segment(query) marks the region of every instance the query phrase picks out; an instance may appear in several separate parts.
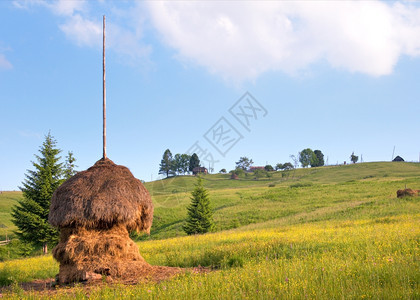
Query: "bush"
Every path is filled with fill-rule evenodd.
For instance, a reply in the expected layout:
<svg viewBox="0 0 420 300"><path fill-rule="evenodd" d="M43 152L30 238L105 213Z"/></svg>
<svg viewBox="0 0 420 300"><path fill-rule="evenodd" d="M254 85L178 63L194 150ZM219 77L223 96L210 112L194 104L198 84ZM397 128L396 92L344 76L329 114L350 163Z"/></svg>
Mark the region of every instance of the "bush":
<svg viewBox="0 0 420 300"><path fill-rule="evenodd" d="M296 188L305 187L309 187L313 185L311 182L299 183L300 182L290 185L290 188Z"/></svg>
<svg viewBox="0 0 420 300"><path fill-rule="evenodd" d="M269 165L267 165L264 167L265 171L270 172L270 171L274 171L274 170L273 166Z"/></svg>

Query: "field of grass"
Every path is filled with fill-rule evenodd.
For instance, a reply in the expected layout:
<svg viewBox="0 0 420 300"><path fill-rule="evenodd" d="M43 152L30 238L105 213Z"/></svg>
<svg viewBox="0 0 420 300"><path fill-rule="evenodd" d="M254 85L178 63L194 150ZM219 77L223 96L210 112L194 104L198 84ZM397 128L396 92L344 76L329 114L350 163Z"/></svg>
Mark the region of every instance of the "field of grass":
<svg viewBox="0 0 420 300"><path fill-rule="evenodd" d="M208 175L204 177L204 186L209 190L215 212L216 230L220 231L273 220L288 222L290 218L294 219L299 216L294 222L305 222L322 218L352 218L367 217L391 213L382 211L387 209L392 211L392 207L383 207L377 211L375 207L375 201L385 201L395 198L396 190L406 187L420 189L420 164L414 163L381 163L367 163L343 166L331 166L318 168L300 169L290 173L288 177L282 177L282 172L273 172L271 177L256 180L251 176L237 180L230 180L229 174ZM155 207L155 215L150 237L142 237L146 239L159 239L185 235L182 229L182 225L186 217L186 207L190 201L190 192L193 188L196 179L191 176L181 176L145 184L152 196ZM368 216L360 215L359 210L361 205L367 208L361 211L371 214ZM409 212L415 205L408 205L404 208Z"/></svg>
<svg viewBox="0 0 420 300"><path fill-rule="evenodd" d="M10 215L12 206L16 204L18 200L22 199L22 193L15 191L9 192L5 191L5 192L0 193L0 240L5 240L7 234L8 238L13 238L14 236L13 231L17 230L16 229L15 225L12 223Z"/></svg>
<svg viewBox="0 0 420 300"><path fill-rule="evenodd" d="M205 185L209 190L215 212L214 216L218 232L196 236L185 236L181 228L195 179L189 176L172 178L147 184L155 205L155 218L151 236L138 242L141 253L148 262L154 265L189 267L203 266L211 268L212 272L197 274L190 272L159 283L146 283L130 286L116 284L94 287L87 290L82 285L69 289L60 289L54 294L40 294L36 292L23 292L17 283L52 277L58 272L58 266L50 256L0 262L0 284L12 284L11 290L3 293L3 298L34 298L63 299L72 298L115 299L319 299L420 299L420 265L419 261L420 235L420 197L397 199L395 190L406 187L420 189L420 164L410 163L366 163L353 165L299 170L287 177L282 177L281 172L275 172L271 178L230 180L228 175L215 175L205 176Z"/></svg>

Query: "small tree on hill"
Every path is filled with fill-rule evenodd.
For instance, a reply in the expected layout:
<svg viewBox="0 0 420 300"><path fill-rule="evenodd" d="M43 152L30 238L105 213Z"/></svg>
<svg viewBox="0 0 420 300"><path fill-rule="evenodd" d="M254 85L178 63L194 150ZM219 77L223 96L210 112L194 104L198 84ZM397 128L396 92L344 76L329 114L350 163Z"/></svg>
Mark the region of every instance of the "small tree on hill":
<svg viewBox="0 0 420 300"><path fill-rule="evenodd" d="M23 193L23 199L19 201L12 209L12 221L18 229L16 233L20 240L34 246L42 246L45 254L48 251L47 244L55 244L58 240L58 231L48 223L48 217L52 194L63 181L63 168L62 163L59 163L60 157L58 156L61 151L56 146L56 142L49 132L39 151L41 155L35 155L37 161L32 163L35 170L30 170L25 174L26 178L22 183L24 187L20 187Z"/></svg>
<svg viewBox="0 0 420 300"><path fill-rule="evenodd" d="M273 169L272 165L267 165L264 167L265 171L270 172L270 171L274 171L274 167Z"/></svg>
<svg viewBox="0 0 420 300"><path fill-rule="evenodd" d="M253 163L252 159L250 159L247 157L240 157L239 161L237 162L236 163L236 168L240 168L245 171L247 171Z"/></svg>
<svg viewBox="0 0 420 300"><path fill-rule="evenodd" d="M201 177L197 177L197 182L195 188L192 193L191 202L187 209L188 213L186 223L183 227L183 230L189 235L196 234L200 234L208 232L212 230L214 226L213 217L213 212L210 206L210 201L207 190L203 186Z"/></svg>
<svg viewBox="0 0 420 300"><path fill-rule="evenodd" d="M314 155L313 151L309 148L308 148L306 149L305 149L300 152L299 153L299 161L301 164L303 168L308 167L311 163L311 161Z"/></svg>
<svg viewBox="0 0 420 300"><path fill-rule="evenodd" d="M354 153L353 151L350 157L350 160L354 163L356 163L358 160L358 156L354 155Z"/></svg>
<svg viewBox="0 0 420 300"><path fill-rule="evenodd" d="M315 162L316 162L316 165L311 165L311 167L317 167L324 166L324 156L321 150L315 150L314 153L317 159Z"/></svg>
<svg viewBox="0 0 420 300"><path fill-rule="evenodd" d="M180 175L182 172L182 163L181 154L178 153L174 155L171 166L171 171L175 174L176 174Z"/></svg>
<svg viewBox="0 0 420 300"><path fill-rule="evenodd" d="M197 167L200 167L200 161L198 155L195 153L193 153L190 158L189 165L189 171L192 172L193 172L193 169Z"/></svg>
<svg viewBox="0 0 420 300"><path fill-rule="evenodd" d="M293 163L287 162L285 164L284 162L282 169L285 170L289 170L294 169L294 166L291 164Z"/></svg>
<svg viewBox="0 0 420 300"><path fill-rule="evenodd" d="M159 170L159 174L163 174L169 177L169 175L173 173L173 159L171 151L168 149L166 149L164 153L161 161Z"/></svg>
<svg viewBox="0 0 420 300"><path fill-rule="evenodd" d="M189 172L189 167L191 156L187 154L181 154L181 167L183 174Z"/></svg>

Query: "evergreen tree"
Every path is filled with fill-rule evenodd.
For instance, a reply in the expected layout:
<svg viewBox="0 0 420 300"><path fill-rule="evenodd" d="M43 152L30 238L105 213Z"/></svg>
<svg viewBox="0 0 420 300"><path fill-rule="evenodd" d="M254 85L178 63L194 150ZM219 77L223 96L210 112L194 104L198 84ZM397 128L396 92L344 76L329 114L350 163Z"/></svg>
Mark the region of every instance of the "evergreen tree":
<svg viewBox="0 0 420 300"><path fill-rule="evenodd" d="M20 187L23 193L24 198L17 203L12 209L12 221L18 229L17 235L21 241L32 244L34 246L42 246L45 254L47 251L47 244L55 244L58 240L58 231L48 223L48 216L52 194L63 181L62 177L63 173L62 163L58 163L61 157L58 156L61 151L57 148L55 139L48 133L39 151L40 155L35 155L37 161L32 163L36 170L28 170L25 175L26 179L22 183L24 187Z"/></svg>
<svg viewBox="0 0 420 300"><path fill-rule="evenodd" d="M183 174L187 173L188 171L189 173L189 167L191 156L187 154L182 154L181 157L181 166Z"/></svg>
<svg viewBox="0 0 420 300"><path fill-rule="evenodd" d="M193 153L190 159L189 166L189 171L192 172L194 168L199 167L200 165L200 161L197 154L195 153Z"/></svg>
<svg viewBox="0 0 420 300"><path fill-rule="evenodd" d="M210 201L207 190L203 186L201 177L197 177L197 183L192 193L191 202L188 208L187 207L188 213L186 223L183 227L183 229L188 235L205 233L211 231L214 226L213 219L213 212L210 206Z"/></svg>
<svg viewBox="0 0 420 300"><path fill-rule="evenodd" d="M182 161L181 154L177 153L178 154L175 154L172 162L171 169L174 174L176 174L180 175L182 172Z"/></svg>
<svg viewBox="0 0 420 300"><path fill-rule="evenodd" d="M72 151L69 151L67 156L66 157L64 173L64 177L66 180L75 175L78 172L74 169L78 166L75 164L76 159L74 158L73 153Z"/></svg>
<svg viewBox="0 0 420 300"><path fill-rule="evenodd" d="M168 148L164 153L161 161L159 170L159 174L164 174L168 177L170 176L168 175L173 173L173 159L171 151Z"/></svg>

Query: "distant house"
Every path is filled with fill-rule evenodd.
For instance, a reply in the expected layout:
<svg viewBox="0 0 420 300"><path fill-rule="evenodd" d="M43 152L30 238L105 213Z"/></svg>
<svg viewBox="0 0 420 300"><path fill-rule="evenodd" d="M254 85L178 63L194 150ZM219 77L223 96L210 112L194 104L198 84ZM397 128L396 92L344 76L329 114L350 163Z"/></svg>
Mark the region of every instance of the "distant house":
<svg viewBox="0 0 420 300"><path fill-rule="evenodd" d="M256 170L265 170L265 167L263 166L253 166L249 168L248 172L254 172Z"/></svg>
<svg viewBox="0 0 420 300"><path fill-rule="evenodd" d="M194 168L193 169L193 175L196 175L201 173L206 174L208 174L208 170L204 167L196 167Z"/></svg>
<svg viewBox="0 0 420 300"><path fill-rule="evenodd" d="M392 160L394 161L398 161L396 162L400 161L404 162L404 159L402 157L398 156L397 156Z"/></svg>

